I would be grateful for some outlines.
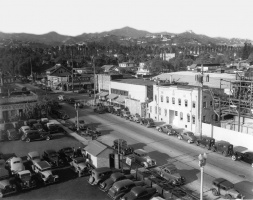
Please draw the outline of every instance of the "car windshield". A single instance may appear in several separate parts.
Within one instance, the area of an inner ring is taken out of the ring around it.
[[[30,178],[31,174],[29,173],[24,173],[26,174],[22,174],[19,176],[23,179],[24,178]]]

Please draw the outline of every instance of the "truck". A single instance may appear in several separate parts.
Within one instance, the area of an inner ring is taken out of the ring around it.
[[[135,150],[134,150],[133,154],[128,156],[131,161],[136,163],[146,168],[154,167],[156,166],[156,162],[155,160],[150,158],[150,157],[146,151],[142,149],[137,149]]]
[[[134,149],[132,147],[128,146],[127,142],[125,140],[121,139],[117,139],[113,141],[113,146],[111,146],[121,154],[126,155],[132,154]]]

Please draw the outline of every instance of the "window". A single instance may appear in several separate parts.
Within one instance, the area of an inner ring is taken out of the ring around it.
[[[166,102],[169,103],[169,97],[167,95],[166,100]]]
[[[193,101],[192,107],[195,108],[196,107],[196,103],[194,102]]]
[[[172,104],[175,104],[175,98],[173,96],[172,100]]]
[[[195,124],[195,116],[193,114],[192,119],[192,123]]]
[[[188,107],[188,100],[185,100],[185,107]]]
[[[203,116],[203,122],[207,121],[206,120],[206,116]]]
[[[164,109],[165,116],[167,116],[167,109]]]
[[[213,104],[211,100],[210,102],[210,106],[214,105]]]
[[[175,116],[178,116],[178,111],[175,111]]]
[[[206,102],[203,102],[203,108],[206,108]]]
[[[178,105],[182,106],[181,105],[181,99],[179,97],[178,101]]]
[[[150,106],[150,113],[152,113],[152,106]]]
[[[157,106],[155,106],[155,114],[157,114]]]
[[[190,122],[190,116],[191,115],[187,114],[187,122]]]
[[[183,114],[184,113],[180,112],[180,120],[183,120]]]
[[[158,110],[160,116],[161,114],[161,108],[159,106]]]
[[[155,101],[157,101],[157,95],[155,95]]]
[[[163,96],[161,94],[161,102],[163,102]]]

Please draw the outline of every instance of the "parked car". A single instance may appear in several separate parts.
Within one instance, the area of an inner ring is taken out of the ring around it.
[[[86,125],[84,120],[80,120],[78,121],[79,129],[82,130],[86,130],[87,129],[87,125]],[[75,125],[77,126],[77,121],[75,121]]]
[[[183,132],[178,134],[178,139],[183,140],[185,140],[189,143],[194,143],[196,140],[196,136],[195,138],[194,133],[190,132]]]
[[[76,125],[74,123],[68,122],[63,125],[72,131],[76,131],[77,129]]]
[[[70,163],[71,167],[72,166],[74,170],[78,175],[78,177],[80,177],[84,176],[88,174],[90,174],[90,170],[89,168],[86,164],[86,159],[83,157],[76,157],[75,159],[74,157]]]
[[[59,95],[58,98],[59,101],[64,101],[65,100],[65,96],[63,95]]]
[[[66,131],[58,124],[52,123],[54,122],[50,122],[44,125],[44,127],[45,131],[49,132],[50,134],[61,133],[66,133]]]
[[[165,165],[157,167],[156,169],[160,176],[164,178],[170,182],[168,183],[170,183],[175,186],[179,186],[185,184],[185,178],[180,175],[176,167],[174,166],[176,165],[170,164],[165,164]]]
[[[97,138],[101,136],[101,132],[96,130],[97,129],[93,129],[89,128],[85,131],[85,135],[88,136],[90,136],[96,139]]]
[[[239,160],[245,162],[249,164],[253,167],[253,152],[243,152],[245,153],[239,152],[234,152],[232,156],[232,160],[234,161]]]
[[[136,113],[136,114],[131,117],[130,120],[135,122],[138,123],[139,123],[141,118],[139,114]]]
[[[119,181],[122,180],[128,179],[133,180],[134,178],[135,177],[131,174],[127,175],[122,174],[124,173],[118,172],[114,172],[116,173],[112,173],[110,177],[101,183],[99,184],[99,188],[104,192],[106,192],[111,188],[114,183]]]
[[[71,162],[74,157],[74,149],[71,147],[65,147],[63,148],[58,151],[58,155],[60,159],[64,161],[66,163],[67,163]]]
[[[40,123],[35,123],[34,125],[33,123],[32,129],[37,130],[40,132],[41,132],[45,131],[42,124]]]
[[[57,182],[58,180],[59,182],[59,176],[57,175],[53,175],[53,173],[52,173],[50,164],[46,161],[41,161],[36,163],[35,162],[33,169],[34,167],[34,171],[38,178],[38,179],[42,181],[45,185]]]
[[[127,179],[116,182],[116,183],[112,184],[114,185],[109,189],[108,196],[114,200],[118,200],[131,190],[133,188],[137,186],[143,186],[145,185],[143,181],[135,181]]]
[[[68,101],[67,102],[70,104],[75,104],[76,103],[74,98],[70,98],[66,100]]]
[[[153,159],[151,159],[146,151],[142,149],[138,149],[134,150],[133,154],[134,158],[133,156],[135,162],[146,168],[152,167],[156,166],[156,161]]]
[[[121,117],[126,118],[124,119],[129,119],[129,118],[131,115],[132,114],[128,111],[123,110],[121,113]]]
[[[100,167],[102,168],[97,168],[92,170],[91,173],[91,174],[88,181],[91,185],[98,185],[110,177],[111,174],[115,172],[119,171],[121,170],[114,170],[110,168],[106,167]]]
[[[218,141],[220,142],[216,142],[211,148],[212,151],[215,152],[221,153],[225,156],[232,156],[233,154],[233,145],[228,142],[222,141]]]
[[[154,127],[155,127],[155,124],[152,118],[141,118],[140,123],[142,125],[146,126],[147,128]]]
[[[40,154],[36,151],[31,151],[33,152],[29,152],[27,156],[27,161],[31,163],[32,166],[34,166],[34,164],[41,161],[41,159]]]
[[[234,184],[223,178],[217,178],[213,180],[212,185],[213,183],[213,188],[211,190],[214,196],[218,196],[225,197],[225,199],[243,199],[243,195],[237,191],[234,187]]]
[[[5,164],[5,168],[9,170],[13,175],[21,171],[25,170],[25,169],[22,159],[19,157],[12,157],[8,159]]]
[[[97,106],[96,109],[95,107],[93,111],[100,114],[103,114],[107,112],[107,108],[103,106]]]
[[[132,147],[128,146],[126,141],[122,139],[117,139],[113,141],[113,146],[111,146],[121,154],[126,155],[132,154],[134,150]]]
[[[40,122],[42,125],[49,123],[49,119],[47,118],[42,118],[41,117]]]
[[[197,146],[202,146],[208,149],[209,151],[211,148],[215,143],[215,139],[211,137],[203,136],[201,138],[197,138],[195,142]]]
[[[149,188],[141,186],[135,186],[137,187],[133,187],[130,192],[126,193],[120,200],[139,200],[150,199],[155,196],[158,195],[156,191],[156,188]]]
[[[52,138],[51,134],[48,132],[41,132],[37,130],[29,130],[27,131],[22,135],[21,140],[29,143],[30,142],[36,140],[51,140]]]
[[[16,140],[20,139],[20,135],[16,129],[9,129],[8,131],[7,129],[7,134],[8,140],[12,141],[10,140]]]
[[[112,113],[114,112],[113,106],[110,105],[106,106],[106,108],[107,112]]]
[[[55,150],[49,149],[47,151],[46,149],[43,153],[42,158],[46,161],[52,166],[50,167],[56,167],[64,165],[64,161],[63,160],[59,158],[58,154]]]
[[[3,125],[3,129],[2,129],[5,133],[7,130],[14,129],[15,129],[14,124],[10,122],[8,123],[4,123]]]
[[[17,190],[14,178],[12,177],[10,177],[8,170],[7,170],[4,168],[5,164],[5,162],[2,158],[0,161],[0,198],[4,197],[6,196],[17,192]]]
[[[29,170],[25,170],[18,172],[15,176],[15,184],[16,182],[17,189],[22,190],[31,189],[36,187],[37,185],[37,183],[35,178]]]
[[[165,125],[156,126],[156,130],[158,130],[160,132],[166,133],[170,135],[171,134],[176,134],[174,129],[172,127],[172,126],[168,124],[163,124]],[[172,132],[172,128],[173,130]]]
[[[32,129],[31,128],[30,126],[29,126],[22,126],[19,130],[19,134],[22,135],[27,131]]]

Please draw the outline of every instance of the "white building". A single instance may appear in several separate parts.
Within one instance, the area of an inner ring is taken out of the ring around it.
[[[153,97],[154,100],[149,104],[149,111],[150,117],[158,121],[162,121],[171,124],[175,125],[176,127],[183,128],[189,130],[193,132],[198,132],[199,122],[199,103],[200,91],[198,87],[191,86],[167,85],[169,86],[158,85],[154,85],[153,92],[154,96]],[[203,116],[202,120],[206,123],[213,123],[217,116],[213,110],[213,101],[211,95],[208,90],[204,90],[203,95]]]
[[[119,67],[125,68],[128,67],[133,67],[136,65],[132,62],[121,62],[123,63],[119,63]]]
[[[139,65],[138,69],[136,73],[138,75],[151,75],[150,70],[147,68],[145,68],[145,64],[146,63],[143,62],[139,63]]]

